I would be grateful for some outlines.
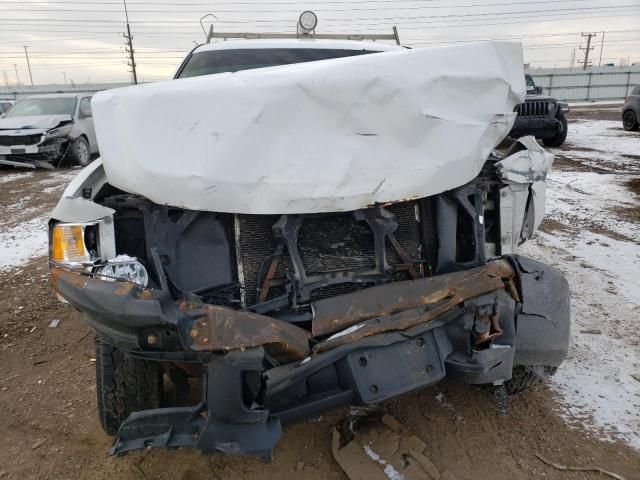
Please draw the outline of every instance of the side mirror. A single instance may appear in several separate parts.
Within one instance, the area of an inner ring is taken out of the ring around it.
[[[535,93],[537,94],[541,94],[543,93],[542,88],[543,87],[536,86],[535,89]]]
[[[79,118],[84,118],[91,117],[92,115],[92,111],[90,106],[84,106],[84,105],[79,108]]]

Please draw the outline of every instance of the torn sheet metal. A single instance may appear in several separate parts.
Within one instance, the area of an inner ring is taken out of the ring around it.
[[[546,197],[546,177],[554,162],[554,155],[541,147],[533,137],[521,137],[512,145],[504,159],[496,164],[497,174],[502,179],[506,186],[500,190],[500,225],[502,249],[502,253],[516,253],[518,245],[532,236],[544,218]]]
[[[97,93],[92,101],[96,130],[109,183],[123,190],[145,196],[156,203],[197,210],[258,214],[352,211],[370,205],[428,196],[460,186],[476,177],[492,149],[507,135],[515,118],[514,107],[524,101],[525,89],[521,44],[506,42],[484,42],[457,46],[383,52],[375,54],[205,76],[128,87]]]
[[[97,159],[80,171],[70,182],[51,214],[51,218],[64,222],[74,222],[79,223],[93,221],[106,218],[110,219],[110,225],[113,216],[114,210],[96,203],[92,200],[95,195],[106,183],[106,179],[101,159]],[[115,256],[115,242],[113,246]],[[87,193],[89,198],[84,198]]]

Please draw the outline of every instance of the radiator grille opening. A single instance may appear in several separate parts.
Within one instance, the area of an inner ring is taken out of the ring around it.
[[[310,215],[301,226],[298,238],[298,247],[306,273],[310,275],[340,271],[372,269],[375,265],[373,234],[366,222],[356,221],[351,212],[342,213]],[[279,215],[244,215],[237,215],[237,243],[244,281],[245,305],[250,306],[258,303],[258,288],[267,273],[277,246],[271,227],[280,219]],[[411,260],[420,262],[422,257],[417,208],[417,203],[412,201],[395,204],[385,208],[394,214],[398,225],[395,236],[402,249]],[[281,283],[270,288],[267,300],[285,293],[283,284],[287,277],[293,277],[295,271],[286,248],[280,259],[274,278]],[[311,295],[312,300],[344,294],[368,286],[361,283],[350,282],[318,288]],[[385,248],[388,265],[398,267],[403,262],[387,240]],[[392,277],[393,282],[412,278],[406,270],[397,270]],[[414,264],[420,272],[419,264]]]
[[[0,136],[0,146],[13,146],[34,145],[39,143],[42,138],[42,134],[31,134],[27,135]]]

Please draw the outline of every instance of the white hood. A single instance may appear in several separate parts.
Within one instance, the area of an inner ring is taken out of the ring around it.
[[[259,214],[329,212],[353,210],[376,204],[429,196],[460,186],[477,176],[491,150],[507,135],[515,118],[514,107],[525,100],[525,86],[521,44],[503,42],[486,42],[459,46],[386,52],[368,55],[155,83],[101,92],[92,97],[94,120],[108,182],[120,189],[145,196],[156,203],[197,210]]]
[[[73,118],[69,115],[39,115],[35,116],[20,116],[4,118],[0,118],[0,130],[40,129],[45,130],[56,127],[62,123],[71,122]]]

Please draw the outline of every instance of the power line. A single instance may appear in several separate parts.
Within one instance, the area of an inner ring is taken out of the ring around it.
[[[201,6],[211,8],[213,4],[204,2],[167,3],[165,2],[142,2],[130,1],[128,5],[161,6],[174,6],[178,7],[191,6]],[[369,0],[335,1],[330,0],[328,1],[319,1],[310,3],[345,5],[362,4],[392,4],[397,5],[398,0]],[[254,8],[257,6],[265,5],[272,6],[276,5],[299,6],[299,2],[267,2],[263,3],[249,2],[237,2],[215,2],[216,8],[225,5],[246,5]],[[65,5],[121,5],[116,1],[104,1],[96,2],[63,0],[61,1],[47,1],[47,4],[56,5],[60,4]],[[572,3],[592,0],[542,0],[535,3],[543,4],[548,3]],[[41,2],[27,2],[16,0],[4,0],[3,3],[8,4],[32,5],[42,6]],[[486,4],[480,6],[530,4],[530,1],[515,2]],[[443,0],[399,0],[405,3],[429,3]],[[423,8],[465,8],[469,5],[429,6]]]
[[[464,19],[460,20],[468,23],[458,25],[448,24],[441,27],[428,27],[431,28],[449,28],[475,26],[509,25],[519,23],[526,23],[531,24],[570,20],[587,19],[597,18],[598,19],[624,16],[627,17],[629,12],[611,15],[602,15],[598,12],[587,12],[592,14],[591,16],[581,17],[573,17],[568,13],[563,15],[554,13],[537,15],[537,17],[554,17],[553,19],[540,22],[530,19],[519,21],[515,21],[508,18],[502,18],[509,22],[491,23],[470,23],[473,22],[481,22],[483,19]],[[155,24],[151,25],[140,24],[138,28],[156,29],[165,24],[187,23],[193,25],[196,31],[197,27],[193,21],[187,20],[180,21],[176,20],[170,21],[161,21],[135,22],[131,23],[138,23]],[[256,21],[242,20],[227,20],[219,21],[220,24],[243,24],[247,23],[251,24],[264,23],[284,23],[289,27],[291,22],[283,20],[267,20],[261,19]],[[418,21],[418,25],[402,25],[401,29],[423,29],[428,24],[448,22],[447,20]],[[348,24],[338,24],[334,23],[326,26],[331,27],[375,26],[381,28],[379,23],[356,23],[350,19]],[[34,26],[29,23],[22,23],[26,19],[0,19],[0,21],[19,22],[10,24],[7,26]],[[88,21],[82,21],[79,19],[65,20],[64,22],[80,22],[89,27],[94,28],[113,28],[108,25],[87,25]],[[48,24],[49,27],[56,27],[65,28],[65,30],[47,30],[60,33],[67,32],[65,23],[60,24]],[[377,20],[384,21],[389,20],[394,21],[400,19],[393,17],[385,17]],[[95,30],[86,30],[79,33],[95,33]],[[333,19],[332,21],[345,21],[349,19]],[[562,16],[571,16],[570,18],[555,18]],[[62,20],[53,20],[53,22],[63,22]],[[640,6],[636,7],[624,7],[627,8],[640,8]],[[165,31],[165,35],[174,31],[170,32]],[[277,27],[271,26],[270,28],[279,28]],[[110,22],[119,23],[115,21],[108,21]],[[424,17],[428,19],[434,17]],[[6,29],[3,25],[2,30]],[[42,31],[39,25],[38,29]],[[409,17],[412,19],[417,17]]]
[[[476,17],[483,17],[500,15],[519,16],[523,14],[543,13],[548,12],[548,8],[543,10],[523,10],[504,12],[498,12],[463,14],[434,15],[402,17],[403,16],[380,17],[326,18],[322,19],[323,22],[340,21],[368,21],[373,20],[380,21],[387,20],[394,21],[401,20],[424,19],[447,18]],[[568,12],[601,10],[624,9],[630,8],[633,9],[639,8],[639,4],[630,4],[632,5],[588,7],[557,9],[549,15],[558,16],[570,15]],[[255,23],[270,23],[289,22],[291,19],[254,19],[252,20],[220,20],[220,23],[236,23],[240,24]],[[63,23],[88,23],[86,19],[42,19],[6,18],[0,20],[5,21],[19,20],[22,21],[51,21]],[[151,24],[157,24],[194,23],[193,20],[171,19],[173,20],[146,20],[134,21],[130,23]],[[251,12],[239,11],[216,12],[219,13],[286,13],[297,14],[297,12],[273,11],[257,11]],[[121,23],[117,20],[97,19],[90,21],[93,23]],[[332,10],[335,12],[350,12],[355,11],[352,9],[343,9],[339,10]],[[170,12],[173,13],[182,13],[180,12]]]
[[[483,8],[496,6],[531,5],[530,1],[523,2],[507,2],[479,4],[445,5],[398,6],[396,3],[391,8],[395,11],[409,10],[413,11],[417,10],[430,9],[478,8]],[[117,10],[73,9],[23,9],[12,9],[12,10],[26,13],[35,12],[48,12],[52,13],[65,12],[74,12],[79,13],[83,12],[98,13],[118,13]],[[219,4],[216,4],[216,14],[237,13],[289,13],[288,11],[280,9],[274,10],[262,10],[256,8],[266,4],[253,4],[251,9],[247,10],[222,10],[218,8]],[[178,8],[180,10],[131,10],[132,13],[202,13],[204,9],[192,10],[187,10],[183,8],[184,4],[177,3],[172,5],[166,5]],[[355,11],[379,11],[381,8],[354,8],[351,6],[347,9],[334,9],[314,8],[314,13],[352,12]],[[534,3],[538,4],[559,3],[564,3],[568,0],[545,0]],[[609,6],[604,6],[600,7],[590,7],[574,8],[570,10],[579,10],[601,8],[616,8]],[[343,5],[352,5],[353,2],[323,2],[323,4],[331,3]],[[591,1],[589,0],[572,0],[575,1]],[[210,5],[202,4],[204,6],[210,7]],[[96,4],[97,5],[104,5],[104,3]],[[555,11],[561,11],[564,9],[559,9]]]

